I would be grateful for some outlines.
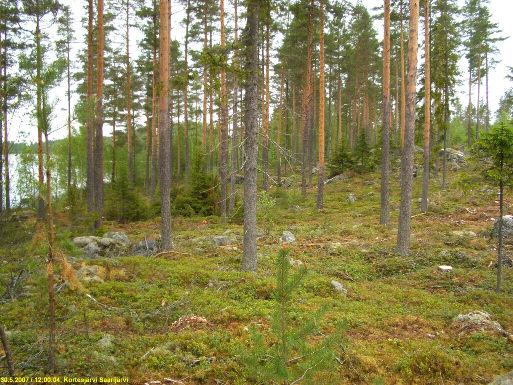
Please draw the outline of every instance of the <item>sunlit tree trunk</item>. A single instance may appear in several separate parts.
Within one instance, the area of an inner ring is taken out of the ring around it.
[[[169,74],[170,10],[170,0],[160,0],[160,39],[159,82],[159,135],[160,157],[159,177],[160,181],[161,209],[161,241],[163,250],[170,250],[172,247],[171,232],[171,206],[170,202],[171,186],[171,135],[169,123]]]

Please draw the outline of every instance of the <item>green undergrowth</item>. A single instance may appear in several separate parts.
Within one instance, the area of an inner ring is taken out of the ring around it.
[[[240,272],[242,226],[237,215],[228,224],[215,217],[176,217],[173,224],[176,254],[157,257],[128,256],[109,259],[84,260],[70,241],[73,236],[85,234],[62,223],[58,233],[58,244],[76,270],[83,264],[101,266],[103,282],[85,283],[85,291],[71,291],[61,278],[57,286],[58,361],[60,373],[79,376],[127,375],[132,385],[171,377],[189,384],[229,384],[268,383],[254,375],[245,358],[253,343],[252,330],[258,330],[267,346],[273,343],[272,325],[275,308],[276,270],[275,258],[281,248],[279,237],[284,229],[293,232],[298,242],[290,245],[290,258],[301,262],[307,270],[290,303],[289,323],[291,330],[302,328],[315,312],[324,309],[318,321],[318,332],[308,337],[312,345],[337,332],[337,325],[344,324],[343,338],[330,348],[336,358],[328,371],[318,371],[313,382],[320,384],[486,384],[496,375],[513,369],[513,346],[504,337],[485,333],[459,335],[451,329],[451,321],[458,314],[475,310],[487,311],[509,331],[513,332],[513,284],[510,270],[506,268],[503,294],[494,293],[495,271],[490,266],[494,259],[494,242],[488,237],[492,218],[496,216],[495,195],[472,174],[451,175],[449,190],[440,191],[437,179],[432,182],[429,214],[419,212],[420,179],[416,180],[414,190],[412,251],[410,257],[400,257],[394,252],[399,200],[397,182],[392,185],[392,221],[389,227],[379,225],[379,174],[362,174],[327,186],[325,207],[320,214],[315,210],[315,190],[304,199],[295,191],[280,189],[259,198],[271,211],[260,216],[259,267],[257,274]],[[0,321],[7,329],[18,374],[34,375],[44,373],[47,343],[47,305],[44,247],[34,247],[34,221],[19,222],[3,220],[0,227],[0,296],[16,274],[23,272],[12,298],[2,297]],[[103,230],[117,229],[127,231],[132,241],[159,235],[158,219],[125,225],[107,222]],[[199,242],[195,239],[223,234],[228,229],[238,240],[235,247],[217,247]],[[192,315],[202,317],[208,322],[177,329],[176,320]],[[331,280],[341,282],[347,290],[346,296],[333,289]],[[441,274],[436,268],[442,264],[454,266],[453,273]],[[357,201],[350,203],[348,194],[354,194]],[[105,335],[110,342],[102,345]]]

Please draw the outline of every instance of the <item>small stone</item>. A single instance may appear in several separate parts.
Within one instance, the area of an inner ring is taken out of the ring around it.
[[[89,266],[84,264],[77,272],[77,278],[82,281],[87,283],[91,282],[95,282],[99,283],[103,282],[102,275],[104,278],[105,270],[103,267],[96,265],[91,265]]]
[[[97,243],[98,242],[89,242],[83,249],[85,256],[89,258],[100,258],[101,256],[101,250]]]
[[[513,371],[509,372],[509,373],[497,377],[488,385],[513,385]]]
[[[104,335],[96,344],[100,349],[107,350],[111,349],[114,345],[113,341],[114,337],[112,335],[108,334],[104,334]]]
[[[73,239],[73,243],[78,247],[84,247],[91,243],[95,242],[99,242],[97,241],[101,238],[94,236],[78,236],[80,237],[76,237]]]
[[[467,230],[463,230],[459,231],[453,231],[452,234],[458,237],[465,238],[473,238],[477,237],[477,234],[475,232]]]
[[[338,292],[344,295],[344,296],[347,295],[347,290],[342,283],[339,282],[335,280],[331,280],[331,284],[334,289]]]
[[[289,258],[289,262],[291,266],[298,268],[304,266],[304,263],[300,260],[296,260],[292,258]]]
[[[107,238],[103,237],[105,238],[100,238],[97,243],[101,247],[105,247],[103,248],[109,247],[116,244],[116,242],[115,240],[110,238]]]
[[[159,246],[159,242],[157,240],[149,239],[144,239],[134,245],[132,249],[133,254],[138,255],[145,256],[149,256],[157,254],[160,248]]]
[[[486,312],[482,311],[475,311],[465,314],[460,314],[453,319],[453,327],[461,333],[484,332],[486,331],[509,337],[509,335],[501,325],[497,321],[493,321],[490,314]]]
[[[452,272],[453,268],[452,266],[446,265],[439,265],[438,268],[439,271],[444,273],[451,272]]]
[[[352,204],[356,202],[357,199],[355,194],[353,193],[349,193],[347,199],[348,203]]]
[[[114,240],[125,246],[125,247],[130,245],[130,241],[126,233],[122,232],[118,232],[110,231],[112,232],[107,232],[104,236],[104,238],[109,238]]]
[[[293,233],[289,231],[283,231],[282,235],[281,240],[283,243],[293,243],[297,240],[296,239]]]

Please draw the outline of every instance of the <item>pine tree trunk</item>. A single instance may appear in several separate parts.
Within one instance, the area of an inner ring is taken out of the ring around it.
[[[55,288],[54,265],[54,252],[55,236],[53,218],[51,181],[50,158],[50,153],[48,135],[48,127],[46,127],[45,134],[46,177],[46,195],[47,227],[48,248],[47,265],[48,297],[49,295],[49,336],[48,363],[49,373],[53,374],[57,372],[56,357],[56,301]],[[46,121],[46,117],[42,118]]]
[[[486,116],[485,127],[485,131],[488,132],[490,127],[490,117],[489,90],[489,69],[488,52],[486,52],[485,55],[485,69],[486,73],[485,75],[486,91],[485,89],[486,95]]]
[[[104,29],[104,0],[98,0],[97,7],[98,16],[97,19],[97,64],[96,68],[97,72],[96,93],[96,124],[94,156],[95,160],[95,203],[96,215],[95,228],[99,228],[102,222],[103,208],[103,175],[104,171],[103,156],[103,92],[104,70],[104,46],[105,42]]]
[[[185,45],[184,51],[185,59],[185,73],[186,75],[184,93],[184,136],[185,152],[184,156],[185,166],[185,174],[186,180],[189,180],[190,174],[190,151],[189,128],[189,96],[188,98],[189,90],[189,64],[188,60],[189,52],[188,54],[189,38],[190,12],[190,0],[187,0],[186,11],[186,22]]]
[[[159,119],[158,103],[157,98],[157,90],[158,92],[157,84],[159,73],[157,59],[157,47],[153,46],[153,70],[152,93],[152,123],[151,146],[151,163],[150,186],[150,194],[154,199],[156,191],[158,174],[159,170],[158,165],[158,144],[159,146],[157,127]],[[154,25],[156,28],[156,15],[154,15],[155,20]]]
[[[337,96],[338,94],[337,101],[337,143],[336,141],[337,146],[335,147],[342,147],[344,144],[344,138],[342,122],[342,83],[340,75],[339,74],[337,81]]]
[[[306,73],[302,99],[301,114],[302,153],[301,187],[302,197],[306,196],[307,188],[307,173],[312,171],[308,169],[309,131],[310,122],[309,122],[312,94],[311,82],[312,74],[312,61],[313,39],[312,12],[312,4],[310,4],[308,14],[307,31],[307,52],[305,73]]]
[[[235,73],[233,80],[233,121],[231,143],[231,162],[230,185],[229,206],[227,211],[231,214],[235,208],[236,188],[236,177],[238,170],[238,147],[239,143],[238,136],[239,138],[238,119],[238,77]],[[238,1],[236,0],[234,2],[234,46],[238,46]],[[235,52],[233,58],[233,65],[236,69],[238,64],[237,56],[237,52]]]
[[[319,139],[318,156],[319,160],[318,171],[317,205],[318,210],[322,209],[324,205],[324,178],[325,156],[325,89],[324,60],[325,62],[324,53],[325,48],[324,45],[324,0],[320,0],[320,10],[319,45],[320,49],[319,58],[319,131],[318,135]]]
[[[281,67],[279,76],[280,78],[280,87],[279,102],[279,106],[277,110],[278,118],[278,123],[276,135],[276,158],[277,184],[280,188],[282,183],[281,176],[281,139],[283,128],[283,116],[285,108],[284,103],[284,80],[283,67]]]
[[[3,158],[4,157],[0,156],[0,212],[1,214],[4,208],[3,193],[4,184],[3,175]],[[3,46],[2,33],[0,33],[0,75],[3,73],[3,66],[7,66],[4,60],[3,62],[1,59],[3,57],[2,50]],[[3,147],[3,121],[4,120],[0,119],[0,149],[4,148]],[[3,78],[4,77],[0,76],[0,89],[3,90]],[[0,103],[3,107],[3,93],[0,97]]]
[[[112,162],[111,179],[111,183],[115,182],[116,176],[116,127],[117,113],[115,108],[113,112],[112,125]]]
[[[206,156],[207,152],[207,106],[208,84],[208,68],[206,64],[203,67],[203,99],[202,118],[203,116],[202,125],[202,141],[203,151]],[[206,0],[204,0],[204,13],[203,28],[204,32],[203,47],[204,52],[206,52],[208,48],[208,36],[207,13],[207,4]]]
[[[89,213],[93,213],[95,208],[95,194],[94,171],[95,164],[94,155],[94,115],[93,76],[93,22],[94,18],[93,13],[93,0],[88,0],[88,16],[87,61],[87,103],[88,107],[86,124],[87,158],[86,200],[87,202],[87,209]]]
[[[501,177],[499,184],[499,205],[500,213],[498,231],[498,247],[497,270],[497,274],[496,291],[498,294],[501,290],[502,281],[503,247],[503,227],[504,205],[503,195],[504,191],[504,183]],[[503,163],[501,159],[501,176],[502,174],[502,165]]]
[[[220,165],[219,169],[221,193],[220,212],[222,218],[227,218],[227,207],[228,173],[228,101],[226,79],[226,70],[224,66],[222,66],[220,75],[221,85],[221,98],[220,121],[220,133],[221,137],[220,144]],[[220,11],[221,35],[220,40],[221,48],[224,52],[226,46],[224,0],[220,0]]]
[[[413,176],[415,112],[416,88],[417,56],[419,8],[419,0],[410,0],[409,42],[408,43],[408,68],[406,116],[405,137],[401,162],[401,194],[397,248],[400,255],[405,256],[409,254],[410,248],[411,222],[411,207]]]
[[[127,130],[128,164],[128,180],[131,185],[135,185],[136,178],[135,173],[135,164],[134,141],[134,134],[132,126],[132,75],[131,71],[130,54],[130,19],[129,21],[130,0],[126,0],[126,63],[127,81],[126,85],[127,87],[127,113],[126,120]]]
[[[170,20],[170,0],[160,0],[160,35],[159,86],[159,129],[160,163],[159,171],[161,203],[161,241],[163,250],[172,250],[171,229],[171,204],[170,200],[171,188],[171,134],[169,124],[169,64]]]
[[[431,146],[430,142],[431,128],[431,82],[430,49],[430,9],[429,0],[425,0],[425,13],[424,22],[425,36],[425,51],[424,55],[425,61],[425,82],[424,86],[425,90],[425,117],[423,139],[424,148],[423,155],[423,179],[421,205],[422,212],[427,212],[428,208],[428,201],[430,169],[430,158]]]
[[[405,139],[406,113],[406,73],[405,69],[406,65],[405,60],[404,44],[403,21],[404,16],[403,7],[403,0],[400,0],[400,15],[401,19],[400,24],[400,44],[401,66],[401,107],[400,118],[400,145],[403,149]]]
[[[66,12],[66,18],[67,22],[66,27],[66,52],[67,58],[66,62],[67,80],[67,136],[68,134],[67,143],[67,188],[68,198],[70,201],[71,195],[72,173],[72,138],[71,115],[71,79],[70,64],[71,66],[70,57],[70,40],[69,36],[71,35],[70,22],[70,18],[69,9]]]
[[[389,205],[390,195],[390,188],[389,184],[390,174],[390,115],[391,111],[390,98],[390,44],[390,0],[384,0],[384,36],[383,79],[383,119],[382,142],[381,189],[381,208],[380,223],[386,225],[390,223],[390,209]]]
[[[256,271],[257,267],[257,219],[256,215],[257,187],[258,127],[258,42],[259,38],[258,23],[258,0],[249,0],[247,7],[247,26],[245,47],[246,53],[246,60],[245,67],[247,71],[247,77],[245,81],[245,136],[244,143],[245,147],[244,180],[244,239],[242,267],[243,271]]]
[[[270,78],[269,74],[270,66],[270,31],[269,20],[266,20],[265,26],[266,30],[265,35],[265,56],[264,60],[265,70],[265,76],[263,94],[264,99],[263,100],[264,105],[263,108],[264,109],[262,118],[263,122],[262,126],[263,128],[263,141],[262,152],[263,174],[263,187],[264,191],[269,191],[269,147],[270,143],[269,136],[269,106],[270,102],[269,97],[269,86]],[[270,18],[270,15],[265,15],[269,18]]]
[[[472,144],[472,68],[469,63],[469,79],[468,84],[469,96],[468,105],[467,130],[467,146],[470,148]]]
[[[480,108],[481,86],[481,58],[479,55],[478,62],[477,83],[477,92],[476,113],[476,125],[475,140],[477,141],[479,140],[480,128],[481,119],[480,112]]]
[[[40,19],[37,15],[36,20],[35,40],[36,46],[36,79],[37,83],[36,90],[36,110],[38,134],[38,143],[37,147],[38,161],[38,219],[43,220],[45,216],[44,188],[43,141],[43,128],[44,124],[43,115],[44,111],[42,107],[42,99],[44,95],[42,93],[42,80],[41,76],[42,66],[42,51],[41,42]],[[7,182],[8,176],[5,172],[5,182],[7,188]],[[6,121],[4,115],[4,131],[5,129]],[[4,134],[4,146],[7,140]],[[5,67],[4,69],[4,79],[5,77]],[[4,99],[4,107],[6,101]],[[4,55],[6,53],[4,48]],[[4,84],[4,90],[5,88],[5,82]]]

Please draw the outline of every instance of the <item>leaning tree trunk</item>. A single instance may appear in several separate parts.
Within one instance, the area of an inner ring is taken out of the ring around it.
[[[170,205],[171,183],[171,135],[169,123],[169,58],[170,26],[170,4],[169,0],[160,0],[160,34],[159,87],[159,147],[160,156],[159,175],[161,202],[161,241],[163,250],[170,250],[172,247],[171,232],[171,209]]]
[[[383,74],[383,119],[382,142],[381,196],[381,208],[380,223],[388,226],[390,219],[390,206],[389,208],[390,192],[389,182],[390,176],[390,121],[391,108],[390,101],[390,37],[390,0],[384,0],[384,41]]]
[[[430,32],[429,27],[430,13],[429,0],[425,0],[425,16],[424,20],[425,36],[425,67],[424,65],[425,73],[425,117],[423,139],[424,139],[423,160],[423,182],[422,189],[421,208],[422,212],[427,212],[428,208],[428,200],[430,169],[430,141],[431,109],[431,77],[430,70],[431,72],[430,61]]]
[[[245,81],[245,137],[244,142],[245,148],[244,181],[244,239],[242,267],[243,271],[256,271],[257,267],[257,219],[256,214],[257,186],[257,169],[258,147],[257,137],[258,133],[258,41],[259,37],[258,24],[259,0],[249,0],[247,10],[247,22],[245,38],[246,40],[246,63],[247,77]]]
[[[318,175],[317,204],[317,209],[322,209],[324,205],[324,179],[325,157],[325,86],[324,63],[324,1],[320,0],[320,10],[319,45],[320,49],[319,60],[319,134],[318,132],[319,139],[318,158],[319,156]]]
[[[401,162],[401,195],[397,247],[399,254],[405,256],[409,254],[410,248],[411,224],[411,207],[413,176],[414,148],[415,108],[416,90],[417,57],[419,6],[419,0],[410,0],[409,40],[408,45],[408,70],[406,115],[405,138]]]

